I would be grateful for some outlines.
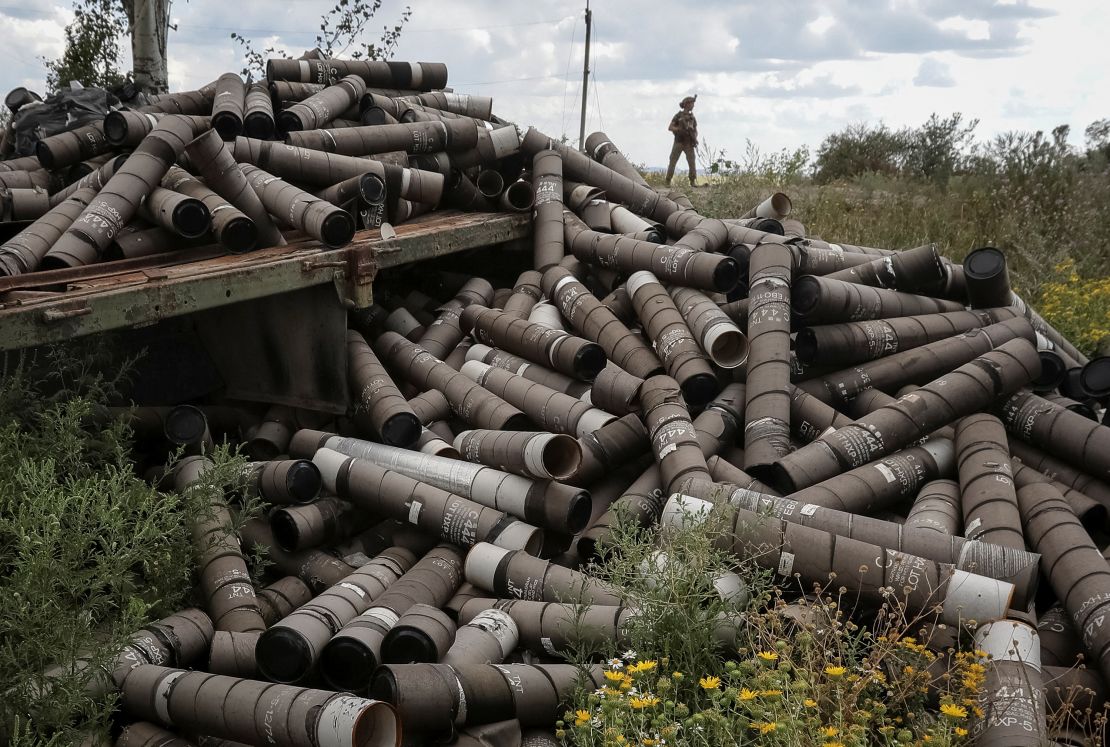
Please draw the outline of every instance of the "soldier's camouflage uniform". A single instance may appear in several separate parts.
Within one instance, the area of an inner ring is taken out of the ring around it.
[[[670,154],[665,183],[670,184],[679,156],[685,154],[688,166],[690,184],[694,186],[696,177],[695,152],[698,140],[696,119],[692,112],[681,109],[671,120],[670,128],[674,133],[674,142]]]

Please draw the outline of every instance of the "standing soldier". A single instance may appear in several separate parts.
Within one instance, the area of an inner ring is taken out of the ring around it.
[[[674,134],[674,142],[671,150],[666,177],[666,183],[669,187],[680,154],[685,153],[688,165],[690,185],[695,186],[696,175],[695,156],[695,150],[698,142],[697,121],[693,114],[693,110],[697,95],[685,97],[680,103],[680,111],[673,116],[667,130]]]

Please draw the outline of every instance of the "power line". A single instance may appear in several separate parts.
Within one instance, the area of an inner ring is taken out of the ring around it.
[[[459,27],[441,27],[435,28],[405,27],[402,33],[440,33],[466,31],[486,30],[541,25],[552,25],[564,22],[565,18],[537,21],[481,26]],[[177,27],[186,29],[210,31],[227,31],[241,33],[260,33],[284,35],[316,35],[319,30],[260,28],[249,28],[216,26],[179,22]]]

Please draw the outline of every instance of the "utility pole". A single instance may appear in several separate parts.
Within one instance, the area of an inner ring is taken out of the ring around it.
[[[589,74],[589,65],[592,15],[589,5],[589,0],[587,0],[585,12],[585,47],[582,92],[579,146],[579,150],[584,150],[584,143],[586,123],[586,114]]]

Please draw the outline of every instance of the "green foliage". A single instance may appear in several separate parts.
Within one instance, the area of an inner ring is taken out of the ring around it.
[[[962,113],[955,113],[943,119],[934,112],[922,126],[908,133],[909,141],[905,159],[904,170],[908,175],[946,185],[949,178],[964,167],[967,151],[972,143],[978,120],[974,119],[964,126]]]
[[[768,573],[742,564],[714,548],[714,538],[728,522],[668,531],[661,547],[667,558],[662,562],[653,532],[617,528],[605,566],[595,572],[623,590],[624,603],[637,611],[627,630],[631,647],[614,645],[602,653],[607,660],[602,688],[580,690],[572,699],[557,732],[566,744],[605,747],[621,745],[786,745],[807,747],[965,745],[985,677],[984,654],[957,645],[949,665],[938,654],[917,641],[921,631],[935,631],[931,616],[912,616],[892,593],[880,610],[860,615],[845,588],[803,589],[786,579],[773,586]],[[721,599],[712,580],[738,570],[750,587],[746,601]],[[960,640],[960,631],[944,631],[945,640]]]
[[[120,38],[127,32],[128,24],[126,13],[118,0],[75,0],[74,19],[65,29],[65,48],[61,58],[53,60],[43,60],[47,70],[47,87],[53,93],[65,87],[72,81],[79,81],[82,85],[109,88],[123,82],[127,76],[119,67],[121,60]]]
[[[186,524],[189,513],[180,496],[160,493],[136,476],[129,458],[130,434],[125,424],[102,417],[102,407],[118,383],[95,375],[92,361],[71,351],[54,351],[37,360],[17,354],[4,354],[0,394],[0,596],[5,601],[0,610],[0,742],[4,733],[16,743],[73,743],[79,734],[103,730],[113,703],[88,697],[83,689],[123,642],[146,621],[179,610],[191,588],[192,554]],[[78,659],[88,660],[89,667],[74,668]]]
[[[822,184],[866,174],[894,175],[902,170],[913,137],[908,130],[891,131],[885,124],[870,126],[862,123],[848,125],[843,131],[827,136],[818,149],[815,164],[815,180]]]
[[[315,40],[315,48],[319,50],[324,58],[347,56],[353,59],[386,60],[393,55],[404,27],[412,15],[411,7],[406,6],[397,21],[391,26],[384,26],[378,42],[366,44],[361,41],[374,17],[381,8],[383,0],[337,0],[336,4],[321,16],[321,20]],[[271,57],[295,57],[294,53],[272,47],[258,50],[252,40],[233,32],[230,37],[242,46],[245,62],[242,74],[250,80],[264,78],[266,60]]]
[[[801,178],[804,174],[810,159],[810,152],[808,146],[802,146],[793,150],[783,149],[774,153],[765,153],[747,138],[744,155],[736,159],[731,158],[724,149],[714,149],[704,138],[696,151],[700,167],[703,173],[716,176],[751,175],[781,183],[789,183]]]

